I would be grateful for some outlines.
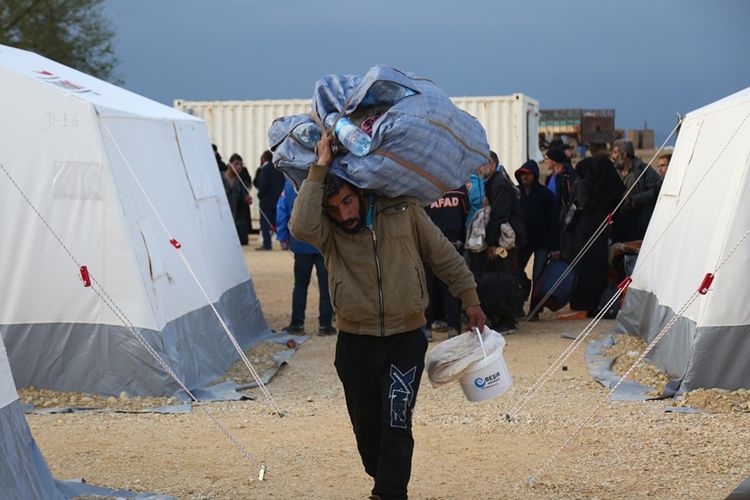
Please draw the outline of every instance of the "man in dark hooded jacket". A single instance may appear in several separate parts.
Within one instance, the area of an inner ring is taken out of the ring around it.
[[[614,229],[614,241],[621,242],[640,240],[644,237],[658,197],[660,176],[657,172],[635,156],[633,142],[621,139],[615,141],[610,158],[621,178],[626,190],[632,188],[632,191],[619,211],[618,216]]]
[[[502,265],[495,262],[495,269],[509,272],[519,269],[518,264],[517,248],[523,247],[526,243],[526,234],[523,215],[519,202],[517,190],[506,173],[497,171],[497,155],[491,152],[492,161],[489,165],[488,172],[486,172],[485,191],[490,203],[490,216],[486,227],[487,259],[491,261],[501,261]],[[502,249],[501,238],[503,223],[508,223],[515,233],[514,248]]]
[[[534,282],[541,273],[548,258],[557,259],[560,254],[560,248],[559,213],[554,194],[539,182],[539,168],[537,162],[533,160],[529,160],[520,167],[514,174],[517,181],[520,193],[520,204],[524,216],[526,235],[526,244],[519,248],[519,268],[524,269],[532,255],[534,256],[532,279]]]

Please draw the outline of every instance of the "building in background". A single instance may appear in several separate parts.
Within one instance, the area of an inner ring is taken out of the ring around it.
[[[615,129],[615,109],[550,109],[540,111],[539,128],[539,138],[540,144],[548,143],[555,139],[562,139],[566,142],[576,146],[586,145],[591,152],[595,153],[608,148],[611,143],[623,135]]]

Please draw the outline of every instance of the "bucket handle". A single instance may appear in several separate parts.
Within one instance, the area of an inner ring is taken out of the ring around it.
[[[487,358],[487,354],[484,345],[481,333],[477,327],[473,327],[472,329],[477,335],[483,355],[485,359]]]

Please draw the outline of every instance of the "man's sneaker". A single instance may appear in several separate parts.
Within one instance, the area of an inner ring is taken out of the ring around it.
[[[337,332],[336,328],[330,325],[326,326],[322,326],[319,328],[318,335],[321,336],[335,335]]]
[[[284,328],[284,329],[288,334],[297,335],[303,335],[305,334],[304,327],[303,325],[299,325],[291,324]]]

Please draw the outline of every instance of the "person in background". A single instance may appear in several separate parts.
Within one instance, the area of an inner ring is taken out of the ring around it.
[[[570,201],[570,193],[573,187],[573,177],[566,168],[565,163],[567,160],[563,149],[559,147],[549,149],[546,153],[543,165],[548,169],[549,174],[546,180],[546,186],[554,195],[559,216],[558,223],[561,232],[560,237],[560,248],[563,255],[567,256],[572,253],[573,239],[571,235],[563,230],[565,226],[564,222],[564,218],[569,209]]]
[[[294,282],[292,296],[292,306],[291,323],[284,329],[291,334],[305,334],[304,326],[307,295],[313,268],[316,270],[319,292],[319,336],[336,334],[336,330],[332,325],[333,314],[328,287],[328,275],[323,258],[320,253],[314,246],[295,239],[288,230],[288,222],[291,215],[297,194],[292,184],[287,180],[277,204],[276,215],[277,238],[280,243],[282,250],[292,250],[294,257]]]
[[[564,166],[565,170],[570,177],[572,182],[575,182],[576,178],[576,172],[573,166],[573,160],[576,154],[575,147],[569,144],[564,143],[561,147],[565,156],[566,161],[564,162]]]
[[[250,177],[244,166],[242,157],[235,153],[230,158],[226,169],[222,175],[222,179],[227,196],[240,243],[243,245],[248,245],[248,235],[251,227],[250,222],[250,211],[249,206],[252,202],[252,198],[247,189],[250,184]]]
[[[587,244],[620,201],[625,191],[625,187],[607,156],[602,153],[580,160],[576,167],[579,172],[579,178],[576,182],[576,203],[579,207],[579,214],[574,226],[574,250],[576,254]],[[578,272],[570,303],[571,310],[586,311],[588,317],[594,317],[598,311],[601,296],[607,286],[609,270],[608,259],[608,247],[609,227],[590,243],[590,247],[582,256],[578,266]]]
[[[657,171],[660,175],[660,179],[658,180],[657,191],[657,197],[662,187],[669,165],[671,161],[672,153],[667,153],[660,156],[658,162],[657,167]]]
[[[428,304],[423,273],[423,261],[429,262],[435,272],[463,302],[470,326],[483,330],[486,318],[480,306],[473,277],[461,256],[430,220],[418,200],[407,197],[390,198],[363,191],[327,172],[333,160],[332,133],[326,132],[318,143],[316,165],[312,165],[297,197],[289,226],[294,236],[317,247],[324,256],[329,274],[329,285],[339,331],[334,364],[343,386],[346,403],[361,459],[367,474],[374,479],[373,498],[406,499],[414,445],[412,418],[424,366],[427,341],[421,329],[425,324],[424,312]]]
[[[256,248],[256,250],[272,250],[272,240],[271,233],[275,231],[276,209],[278,199],[284,187],[285,178],[282,172],[274,167],[272,161],[272,153],[269,151],[264,151],[260,158],[261,165],[258,170],[254,185],[257,189],[260,208],[260,216],[262,240],[262,245]]]
[[[524,247],[527,240],[523,213],[520,203],[520,194],[505,171],[498,173],[495,162],[497,157],[492,151],[490,155],[493,160],[488,169],[485,187],[490,208],[489,218],[486,229],[486,249],[484,266],[477,280],[483,307],[490,317],[493,328],[498,331],[510,331],[518,329],[518,321],[514,318],[523,316],[523,304],[525,297],[516,296],[509,307],[502,309],[491,306],[487,295],[488,289],[492,288],[493,276],[499,274],[508,276],[503,278],[518,281],[523,273],[519,267],[519,256],[518,249]],[[508,290],[502,290],[501,295],[505,295]],[[524,276],[524,281],[528,284],[528,279]]]
[[[492,151],[490,155],[493,161],[486,172],[485,187],[490,206],[490,215],[486,231],[487,249],[486,253],[488,261],[492,263],[496,271],[512,272],[518,269],[518,249],[526,244],[526,234],[522,211],[519,200],[519,193],[506,172],[498,172],[496,168],[497,164],[497,155]],[[502,233],[502,225],[508,223],[515,234],[513,246],[509,248],[501,241]]]
[[[469,207],[467,190],[465,186],[448,192],[439,199],[424,208],[432,221],[461,255],[466,235],[466,220]],[[460,300],[452,295],[447,285],[435,275],[430,266],[426,262],[425,267],[426,280],[429,297],[429,304],[426,311],[427,327],[432,327],[436,320],[445,320],[448,330],[448,337],[452,337],[461,333],[461,312],[462,308]],[[432,335],[428,332],[428,341]]]
[[[481,166],[476,172],[471,174],[469,181],[465,185],[467,192],[467,196],[469,203],[469,211],[466,217],[466,224],[467,228],[473,219],[477,211],[484,206],[485,198],[485,181],[483,176],[480,173]]]
[[[539,182],[539,167],[535,160],[528,160],[514,174],[517,180],[520,193],[520,204],[523,212],[526,232],[526,244],[519,248],[519,269],[524,269],[533,254],[534,259],[532,277],[532,282],[536,281],[542,272],[548,259],[558,259],[560,255],[559,244],[560,238],[559,215],[554,195]],[[533,319],[537,319],[538,314]]]
[[[648,167],[645,163],[635,156],[633,142],[620,139],[615,142],[610,157],[613,164],[627,190],[633,188],[627,199],[618,212],[618,217],[614,227],[614,242],[624,242],[642,240],[645,234],[656,203],[658,193],[660,176],[656,171]]]
[[[222,174],[227,168],[227,165],[224,163],[221,155],[218,151],[216,144],[212,144],[212,150],[219,170]]]
[[[669,165],[671,161],[672,153],[667,153],[660,156],[658,161],[657,170],[659,174],[660,174],[662,178],[666,175]]]
[[[564,152],[561,148],[551,148],[546,152],[543,164],[547,169],[549,173],[546,179],[546,186],[555,196],[560,214],[564,212],[569,202],[569,195],[573,181],[572,177],[565,168],[565,163],[567,159]]]
[[[466,230],[468,234],[471,225],[479,210],[490,204],[486,196],[485,183],[485,176],[491,173],[490,166],[485,165],[480,167],[471,175],[469,180],[466,185],[469,202],[469,212],[466,219]],[[486,253],[483,251],[476,251],[467,249],[465,253],[465,259],[476,280],[484,267],[486,260]]]

